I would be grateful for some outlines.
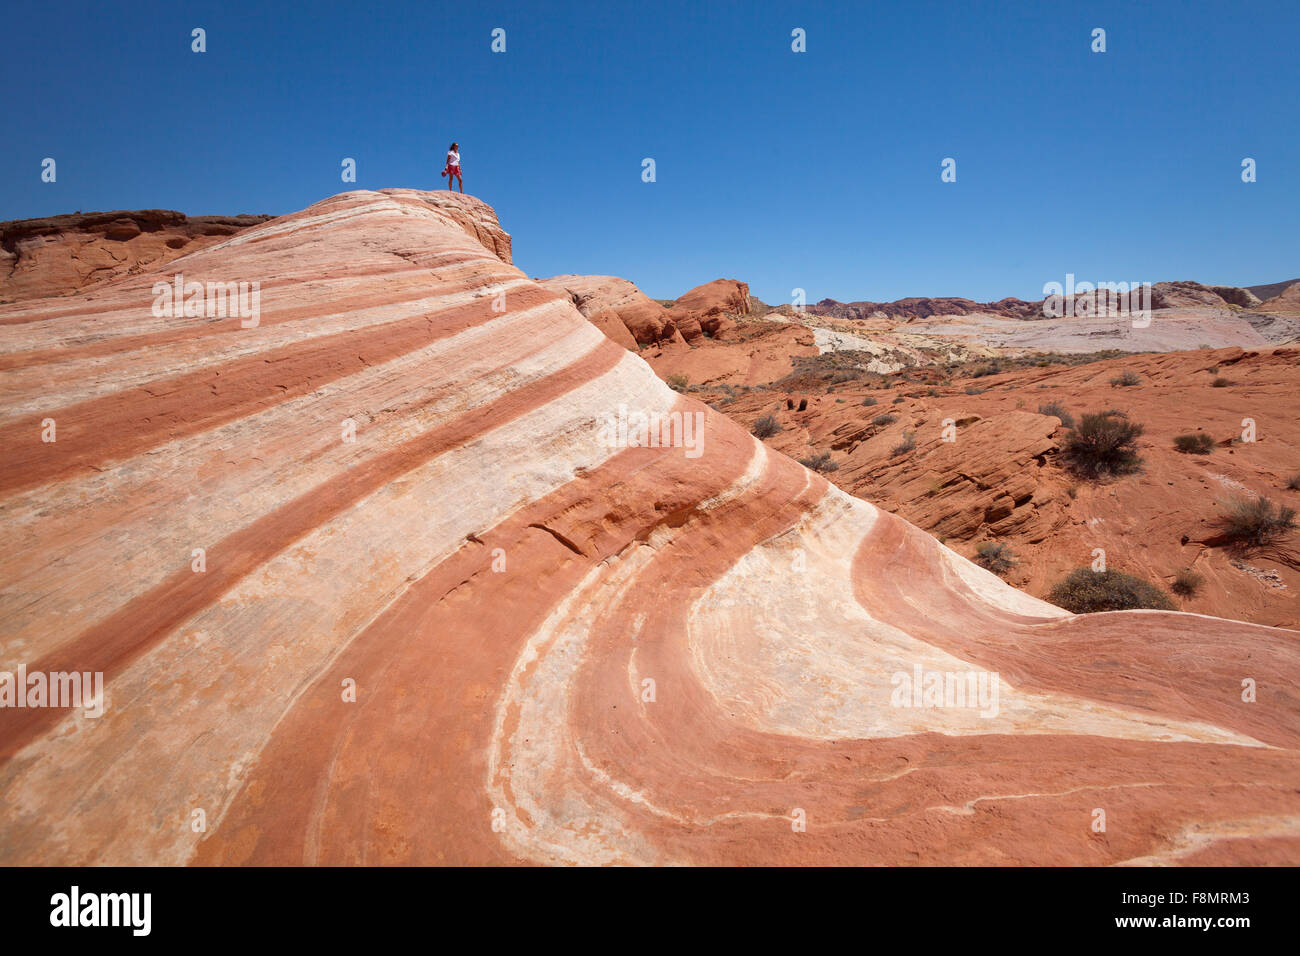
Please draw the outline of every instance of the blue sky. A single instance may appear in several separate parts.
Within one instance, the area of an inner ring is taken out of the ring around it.
[[[654,297],[668,298],[719,276],[744,279],[761,299],[778,304],[802,287],[809,298],[889,300],[910,295],[1039,298],[1047,281],[1154,281],[1173,279],[1247,285],[1300,277],[1300,2],[948,3],[574,2],[558,3],[339,3],[187,2],[69,3],[11,2],[1,49],[7,82],[0,153],[0,220],[104,209],[173,208],[190,214],[287,213],[349,188],[438,187],[446,144],[461,143],[466,190],[492,204],[515,239],[516,265],[535,277],[568,272],[623,275]],[[358,160],[356,186],[339,181],[344,156]],[[207,30],[207,53],[190,52],[192,28]],[[57,159],[57,183],[40,182],[44,157]],[[1256,159],[1258,182],[1241,182],[1242,158]],[[939,181],[944,157],[957,160],[957,182]],[[1107,53],[1090,52],[1094,27],[1106,29]],[[491,53],[491,30],[506,29],[506,53]],[[791,52],[791,30],[806,30],[807,53]],[[644,157],[656,159],[657,182],[641,182]]]

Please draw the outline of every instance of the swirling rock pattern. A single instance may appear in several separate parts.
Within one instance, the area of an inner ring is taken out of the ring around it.
[[[509,240],[482,202],[445,193],[347,192],[79,299],[41,300],[0,307],[4,448],[0,670],[104,672],[104,715],[52,708],[0,708],[0,862],[11,863],[379,864],[1004,863],[1296,863],[1300,858],[1298,634],[1186,614],[1135,612],[1075,617],[1014,590],[910,526],[765,447],[729,419],[665,387],[642,361],[585,320],[568,295],[538,286],[509,264]],[[261,282],[261,319],[153,316],[151,287],[176,272],[198,281]],[[897,676],[921,673],[997,673],[997,707],[905,706]],[[700,415],[695,445],[632,448],[609,440],[611,414]],[[1258,683],[1258,700],[1242,701],[1245,679]],[[50,418],[58,440],[40,440]]]

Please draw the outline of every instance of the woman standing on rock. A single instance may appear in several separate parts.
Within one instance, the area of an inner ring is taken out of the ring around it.
[[[450,191],[453,177],[457,182],[461,193],[463,194],[463,183],[461,179],[460,158],[458,150],[458,143],[453,142],[448,150],[445,167],[442,173],[448,180],[448,187]]]

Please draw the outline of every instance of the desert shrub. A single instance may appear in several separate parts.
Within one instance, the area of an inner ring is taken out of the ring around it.
[[[902,404],[905,400],[903,396],[897,396],[892,400],[892,404]]]
[[[882,427],[892,424],[898,420],[898,416],[888,413],[875,416],[872,420],[872,424]]]
[[[939,397],[940,393],[938,389],[931,387],[925,393],[926,397]]]
[[[997,574],[1002,574],[1010,570],[1015,562],[1014,552],[1005,544],[1000,542],[982,542],[977,547],[974,562],[985,569]]]
[[[675,391],[682,392],[686,390],[690,384],[688,376],[679,373],[667,376],[665,380],[669,387]]]
[[[975,395],[982,394],[988,390],[972,386],[965,387],[965,393],[968,395]]]
[[[1125,371],[1109,380],[1112,387],[1127,387],[1136,386],[1141,383],[1140,377],[1134,372],[1130,370]]]
[[[1192,597],[1199,591],[1204,582],[1204,577],[1187,567],[1178,572],[1170,589],[1176,594],[1183,597]]]
[[[1136,440],[1143,432],[1143,426],[1129,421],[1125,415],[1115,410],[1084,414],[1078,426],[1066,435],[1062,455],[1076,473],[1091,477],[1127,474],[1139,470],[1142,461],[1136,451]]]
[[[971,371],[971,377],[976,378],[989,376],[998,374],[1003,370],[996,364],[988,364],[974,367]]]
[[[1174,438],[1174,445],[1177,451],[1186,454],[1208,454],[1213,448],[1215,443],[1211,436],[1203,432],[1179,435]]]
[[[869,407],[878,404],[877,399],[871,396],[867,396],[863,398],[861,405],[865,407]]]
[[[821,473],[830,472],[837,470],[838,464],[832,461],[830,452],[825,452],[802,459],[799,459],[799,463],[811,469]]]
[[[774,416],[769,414],[758,419],[755,423],[752,429],[752,434],[761,439],[773,436],[784,429]]]
[[[1076,422],[1074,418],[1060,401],[1055,400],[1044,405],[1041,405],[1038,410],[1039,414],[1047,415],[1056,417],[1068,428],[1075,428]]]
[[[1132,575],[1112,570],[1096,572],[1086,566],[1072,571],[1052,589],[1047,600],[1068,611],[1078,614],[1117,610],[1142,609],[1172,610],[1175,606],[1165,592],[1149,582]]]
[[[1288,480],[1286,487],[1290,490],[1300,490],[1300,473],[1297,473]]]
[[[1228,387],[1232,384],[1231,381],[1226,378],[1218,377],[1212,381],[1212,387],[1217,388],[1221,388]]]
[[[1226,512],[1218,519],[1225,533],[1233,541],[1242,545],[1259,546],[1268,544],[1287,535],[1296,525],[1296,509],[1286,506],[1275,505],[1270,499],[1263,497],[1255,498],[1241,497],[1225,503]]]
[[[863,373],[858,370],[843,370],[833,373],[831,380],[832,385],[860,379]]]
[[[897,445],[892,448],[890,453],[891,457],[897,457],[907,453],[915,449],[916,445],[914,432],[910,431],[905,431],[902,441]]]

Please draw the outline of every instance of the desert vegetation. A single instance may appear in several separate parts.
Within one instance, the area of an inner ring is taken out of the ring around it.
[[[1000,575],[1005,573],[1013,567],[1015,562],[1015,555],[1009,546],[1001,542],[982,542],[977,547],[974,562],[987,570]]]
[[[1112,387],[1132,387],[1141,384],[1141,377],[1131,370],[1126,370],[1116,376],[1112,377],[1109,381]]]
[[[690,387],[690,378],[683,374],[673,374],[667,376],[665,381],[672,390],[679,392],[684,392]]]
[[[1074,428],[1077,422],[1072,415],[1059,400],[1054,400],[1050,402],[1040,406],[1038,410],[1039,414],[1047,415],[1057,417],[1066,428]]]
[[[1296,528],[1296,508],[1276,504],[1267,497],[1240,497],[1224,503],[1225,512],[1219,520],[1225,534],[1231,541],[1239,545],[1256,547],[1270,544],[1288,535]]]
[[[805,458],[799,459],[799,463],[811,469],[820,473],[825,473],[834,471],[838,468],[838,464],[832,461],[831,452],[823,452]]]
[[[1208,454],[1213,448],[1215,443],[1211,436],[1203,432],[1179,435],[1174,438],[1174,445],[1176,450],[1185,454]]]
[[[763,439],[773,436],[784,429],[773,415],[769,414],[758,419],[751,430],[753,435],[761,439]]]
[[[1136,440],[1143,432],[1143,426],[1130,421],[1124,412],[1112,409],[1104,411],[1084,414],[1077,427],[1067,434],[1062,454],[1068,466],[1079,475],[1092,478],[1130,474],[1140,469],[1142,460],[1137,453]]]
[[[1203,576],[1189,568],[1184,568],[1177,573],[1171,588],[1174,594],[1187,598],[1193,597],[1200,590],[1204,583]]]
[[[1068,611],[1078,614],[1119,610],[1142,609],[1174,610],[1174,606],[1167,594],[1154,584],[1130,574],[1112,570],[1094,571],[1088,567],[1080,567],[1072,571],[1051,590],[1046,600]]]
[[[914,450],[916,446],[914,431],[909,430],[904,432],[901,442],[893,447],[890,453],[891,457],[898,457]]]

